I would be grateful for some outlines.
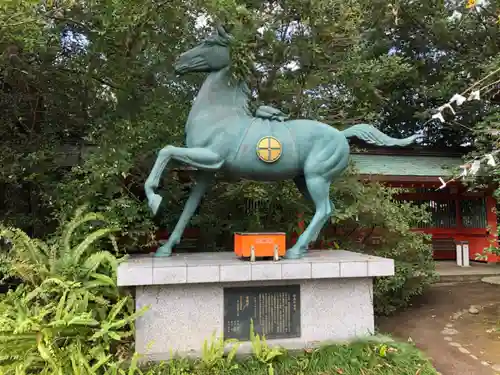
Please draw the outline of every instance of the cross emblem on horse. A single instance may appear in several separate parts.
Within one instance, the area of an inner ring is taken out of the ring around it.
[[[200,89],[191,109],[185,126],[186,134],[186,147],[166,146],[159,151],[153,167],[145,183],[145,191],[150,209],[155,215],[158,211],[162,197],[156,193],[162,174],[170,160],[176,160],[196,168],[195,183],[179,219],[167,242],[157,250],[156,256],[170,256],[173,247],[179,243],[184,230],[197,208],[202,197],[211,183],[215,172],[221,170],[242,178],[260,181],[274,181],[292,179],[301,193],[315,205],[315,213],[310,223],[292,248],[288,249],[285,256],[291,259],[301,258],[306,254],[309,243],[315,241],[334,210],[329,194],[331,182],[347,168],[350,154],[348,138],[357,137],[369,143],[381,146],[406,146],[418,139],[417,135],[402,139],[395,139],[384,134],[371,125],[360,124],[341,131],[327,124],[308,119],[287,119],[285,115],[275,108],[262,106],[252,115],[248,105],[250,91],[245,81],[233,82],[230,71],[231,59],[229,46],[232,37],[222,26],[218,26],[213,34],[195,47],[183,53],[178,59],[174,68],[179,75],[194,72],[206,72],[208,76]]]
[[[271,163],[276,162],[280,158],[282,149],[281,144],[278,140],[273,137],[264,137],[257,143],[257,152],[259,159],[265,162]]]

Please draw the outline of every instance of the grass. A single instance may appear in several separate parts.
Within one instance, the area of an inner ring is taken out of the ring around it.
[[[283,353],[268,362],[260,358],[252,356],[240,361],[226,361],[223,365],[210,368],[203,365],[203,359],[193,363],[183,359],[177,359],[163,365],[148,373],[152,375],[217,375],[221,374],[248,375],[399,375],[433,375],[438,374],[428,359],[423,356],[421,352],[412,345],[408,343],[362,341],[354,343],[341,345],[330,345],[297,353]]]

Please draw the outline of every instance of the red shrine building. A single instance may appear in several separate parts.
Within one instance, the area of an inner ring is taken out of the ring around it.
[[[351,157],[364,181],[375,180],[388,186],[405,188],[406,192],[396,197],[399,199],[426,205],[432,216],[431,223],[416,223],[414,230],[419,231],[432,235],[432,246],[435,260],[451,260],[456,259],[456,242],[463,241],[469,243],[469,260],[477,260],[477,254],[484,254],[483,262],[500,262],[500,257],[490,254],[485,254],[483,250],[499,239],[496,237],[498,221],[496,211],[497,202],[492,195],[494,188],[489,187],[479,191],[470,191],[460,182],[449,183],[444,189],[438,189],[441,185],[439,177],[447,181],[451,173],[451,169],[459,167],[463,162],[461,154],[450,152],[426,151],[408,148],[398,149],[371,148],[362,153],[353,152]]]

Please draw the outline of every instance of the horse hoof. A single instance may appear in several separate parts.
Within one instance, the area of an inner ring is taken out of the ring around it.
[[[172,254],[172,250],[170,247],[170,246],[163,245],[155,252],[154,256],[157,257],[170,257]]]
[[[291,248],[293,249],[289,249],[285,254],[284,258],[287,259],[301,259],[305,255],[303,251],[300,249],[295,249]]]
[[[148,204],[154,216],[155,215],[157,214],[162,201],[162,197],[160,196],[161,195],[155,194],[148,200]]]

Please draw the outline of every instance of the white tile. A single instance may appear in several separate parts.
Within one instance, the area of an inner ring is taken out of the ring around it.
[[[282,263],[282,280],[291,279],[311,279],[311,263],[303,261],[299,262],[289,263]]]
[[[330,262],[353,261],[366,261],[373,257],[366,254],[358,253],[342,250],[310,250],[304,259],[312,263],[325,262]]]
[[[206,252],[201,252],[197,253],[190,253],[184,254],[184,258],[185,262],[189,265],[212,265],[231,264],[236,263],[240,261],[234,252],[214,252],[210,253]]]
[[[340,262],[340,277],[368,277],[368,265],[366,261],[357,262],[353,261]]]
[[[187,265],[187,283],[205,283],[220,282],[220,266],[216,265],[203,265],[197,266]]]
[[[340,278],[340,262],[321,262],[319,263],[312,263],[312,269],[311,273],[313,279],[330,278]]]
[[[184,257],[176,256],[172,256],[170,257],[156,257],[154,258],[152,263],[154,268],[169,267],[174,267],[185,266],[186,264]]]
[[[374,261],[368,261],[368,276],[393,276],[395,271],[394,264],[394,259],[385,259],[381,258]]]
[[[125,264],[136,267],[152,267],[154,257],[149,255],[135,255],[137,256],[132,255],[122,262],[121,264]]]
[[[187,279],[187,266],[180,266],[178,267],[157,267],[153,268],[153,281],[154,285],[164,285],[175,284],[186,283]]]
[[[152,267],[138,266],[133,266],[127,263],[125,263],[118,266],[117,273],[117,286],[128,286],[151,285],[153,282]]]
[[[282,277],[282,265],[278,262],[264,262],[264,261],[257,264],[251,264],[251,280],[257,281],[260,280],[280,280]]]
[[[249,262],[246,262],[246,264],[235,265],[225,264],[220,265],[220,282],[239,281],[251,281],[251,266]]]

